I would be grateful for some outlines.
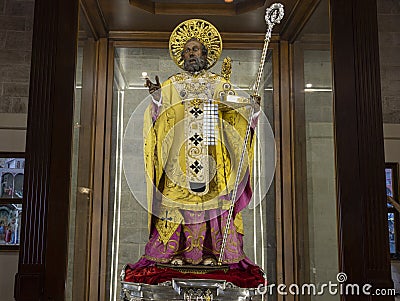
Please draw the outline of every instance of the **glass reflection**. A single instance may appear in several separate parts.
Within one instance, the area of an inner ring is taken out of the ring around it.
[[[90,232],[91,216],[92,158],[93,144],[92,137],[93,119],[94,83],[96,76],[95,68],[96,54],[95,42],[91,34],[90,26],[87,23],[83,13],[80,10],[79,19],[79,25],[78,44],[76,56],[75,90],[73,123],[71,125],[73,133],[73,137],[71,153],[72,157],[69,218],[68,264],[66,291],[66,300],[87,300],[90,287],[88,283],[89,276],[88,269],[90,265]]]
[[[297,136],[296,153],[301,163],[298,163],[296,173],[302,174],[296,184],[301,205],[307,209],[302,211],[300,228],[305,244],[303,253],[309,255],[303,259],[306,271],[303,275],[302,282],[316,285],[330,282],[336,282],[336,276],[339,271],[337,227],[334,128],[331,55],[330,48],[329,7],[329,1],[325,0],[320,2],[318,6],[304,28],[294,45],[295,59],[295,91]],[[341,296],[334,296],[326,292],[320,296],[311,296],[310,300],[339,300]]]

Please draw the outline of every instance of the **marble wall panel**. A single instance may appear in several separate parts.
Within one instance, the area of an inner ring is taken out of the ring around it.
[[[377,0],[378,10],[379,43],[380,51],[381,86],[382,105],[383,111],[383,123],[396,124],[400,123],[400,54],[400,2],[396,0]]]
[[[28,102],[27,100],[28,94],[32,37],[32,23],[34,11],[34,1],[0,0],[0,86],[3,86],[0,90],[0,113],[27,113]]]

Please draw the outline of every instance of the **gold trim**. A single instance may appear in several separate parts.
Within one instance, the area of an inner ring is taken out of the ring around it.
[[[232,70],[232,59],[230,57],[226,57],[223,62],[222,67],[221,73],[224,78],[226,81],[230,81],[231,74]]]
[[[186,265],[178,266],[170,264],[157,264],[157,267],[165,269],[165,268],[169,268],[182,273],[204,274],[208,273],[223,270],[226,274],[229,270],[229,266],[227,265],[212,266],[208,266],[200,265],[202,266],[196,265]]]
[[[155,226],[159,234],[159,239],[164,245],[167,245],[173,235],[181,224],[183,220],[182,214],[180,213],[179,209],[175,208],[163,208],[159,218],[156,219]]]
[[[194,38],[201,42],[208,50],[208,54],[207,58],[208,64],[207,69],[212,68],[218,60],[222,51],[222,39],[216,27],[209,22],[201,19],[190,19],[181,23],[175,28],[170,37],[169,44],[170,55],[173,61],[183,70],[184,62],[182,56],[182,52],[187,41]]]

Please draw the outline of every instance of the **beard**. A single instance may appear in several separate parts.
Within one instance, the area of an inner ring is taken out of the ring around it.
[[[189,58],[184,61],[184,70],[189,72],[192,73],[200,71],[206,68],[207,66],[207,60],[203,57],[192,57],[190,58]],[[191,60],[195,60],[195,62],[191,62]]]

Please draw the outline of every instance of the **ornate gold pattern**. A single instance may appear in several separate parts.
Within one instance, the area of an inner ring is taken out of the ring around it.
[[[230,57],[226,57],[223,62],[222,67],[221,74],[224,78],[225,80],[230,81],[230,78],[232,70],[232,61]]]
[[[204,222],[194,229],[192,230],[191,226],[183,225],[183,232],[186,234],[187,246],[183,251],[183,252],[188,253],[196,249],[202,254],[205,237],[206,229],[206,223]]]
[[[200,19],[190,19],[181,23],[175,28],[170,37],[169,44],[170,55],[174,62],[183,70],[184,61],[182,57],[182,52],[187,41],[194,38],[201,42],[208,50],[208,54],[207,58],[208,64],[207,69],[211,68],[218,60],[222,51],[222,39],[217,29],[210,22]]]
[[[177,266],[169,264],[161,264],[156,266],[163,268],[168,268],[184,273],[205,274],[212,272],[220,270],[224,271],[225,273],[229,271],[229,266],[225,265],[221,266],[201,266],[195,265]]]
[[[164,245],[165,246],[168,244],[171,237],[177,229],[183,220],[183,218],[179,210],[175,208],[166,208],[164,207],[162,211],[164,213],[160,213],[160,217],[156,219],[155,226],[160,236],[159,239]]]

